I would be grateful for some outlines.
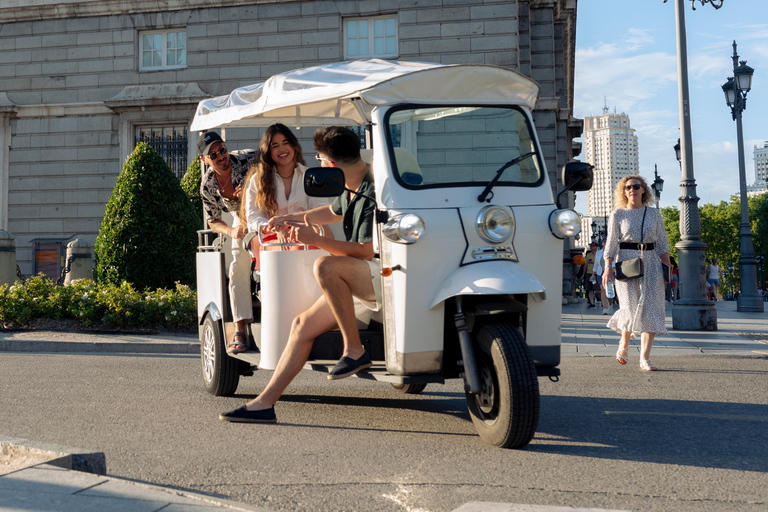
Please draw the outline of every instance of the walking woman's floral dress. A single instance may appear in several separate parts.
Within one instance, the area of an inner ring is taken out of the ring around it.
[[[632,332],[632,338],[643,332],[654,333],[658,335],[668,334],[665,325],[665,290],[660,255],[669,252],[669,244],[662,216],[657,208],[644,207],[635,209],[619,208],[612,212],[609,221],[605,258],[613,258],[617,262],[641,256],[638,249],[620,249],[619,244],[623,242],[640,243],[644,209],[646,214],[642,239],[644,244],[654,243],[653,250],[645,250],[643,255],[644,273],[642,277],[625,281],[615,280],[615,288],[619,299],[620,307],[609,320],[607,327],[617,332]]]

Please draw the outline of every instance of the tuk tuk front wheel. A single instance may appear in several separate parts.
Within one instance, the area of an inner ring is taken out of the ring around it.
[[[394,384],[393,382],[392,387],[396,390],[405,394],[418,394],[422,392],[426,388],[427,384],[426,383],[416,384]]]
[[[480,327],[473,341],[481,384],[481,391],[478,395],[466,393],[469,412],[476,429],[482,440],[489,444],[506,448],[520,448],[528,444],[535,434],[538,423],[540,403],[538,383],[535,366],[528,347],[519,329],[507,324],[487,324]]]
[[[201,359],[205,388],[209,393],[215,396],[232,396],[238,387],[240,377],[237,366],[238,360],[227,356],[221,322],[214,321],[209,314],[204,320],[201,340]]]

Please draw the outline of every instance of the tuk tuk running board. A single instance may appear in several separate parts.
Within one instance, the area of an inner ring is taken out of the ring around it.
[[[396,384],[406,384],[437,383],[444,384],[445,380],[443,376],[438,374],[430,374],[410,375],[404,376],[387,373],[384,361],[376,361],[371,368],[361,371],[353,376],[364,379],[374,380]],[[304,368],[327,373],[337,364],[338,360],[312,360],[305,364]]]
[[[445,383],[445,379],[442,375],[436,374],[426,374],[402,376],[388,373],[384,362],[376,362],[373,366],[354,375],[356,377],[364,379],[374,380],[396,384]],[[336,360],[311,360],[304,365],[304,369],[328,373],[337,362]],[[249,350],[238,354],[228,354],[228,356],[241,360],[250,364],[255,367],[259,366],[261,354],[253,350]],[[537,377],[560,377],[560,368],[536,368]]]

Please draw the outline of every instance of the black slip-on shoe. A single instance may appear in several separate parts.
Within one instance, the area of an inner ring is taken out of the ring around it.
[[[255,411],[249,411],[244,405],[231,411],[220,414],[219,419],[223,421],[233,422],[254,423],[276,423],[276,415],[273,407],[267,409]]]
[[[343,357],[334,367],[329,373],[327,378],[330,380],[338,380],[353,375],[362,370],[373,366],[369,354],[365,353],[359,359],[355,360],[348,357]]]

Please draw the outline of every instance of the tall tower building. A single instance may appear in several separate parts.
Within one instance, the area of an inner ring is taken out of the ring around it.
[[[634,130],[630,126],[629,116],[624,113],[609,113],[606,106],[602,115],[585,117],[584,122],[584,160],[594,166],[593,188],[587,192],[587,217],[607,217],[613,209],[613,191],[619,180],[628,175],[639,174],[638,141]]]
[[[757,194],[764,193],[768,188],[768,141],[766,141],[763,147],[754,146],[754,151],[753,155],[755,166],[755,179],[754,184],[748,187],[748,193]]]

